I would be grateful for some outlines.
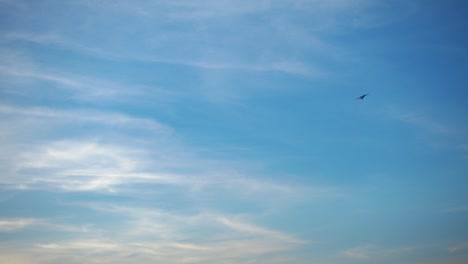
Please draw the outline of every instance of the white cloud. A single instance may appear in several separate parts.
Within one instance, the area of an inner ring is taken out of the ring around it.
[[[278,250],[268,242],[250,241],[222,242],[197,244],[186,242],[133,242],[129,243],[111,242],[104,240],[76,240],[74,241],[64,241],[60,243],[38,244],[34,250],[34,254],[39,263],[59,263],[66,258],[73,261],[68,263],[76,263],[85,262],[91,259],[100,263],[133,263],[138,262],[142,263],[157,262],[174,264],[185,263],[244,263],[243,259],[252,257],[268,261],[271,258],[263,254],[267,253],[271,253]],[[42,260],[46,256],[55,256],[46,260]]]
[[[388,113],[390,117],[400,122],[405,123],[414,128],[419,133],[430,135],[435,139],[430,144],[439,148],[447,148],[459,152],[463,158],[466,158],[465,147],[463,143],[465,142],[465,136],[467,133],[466,128],[452,122],[445,122],[433,116],[416,111],[406,111],[398,110],[393,107],[388,108]]]
[[[185,196],[195,194],[203,194],[196,199],[209,199],[213,195],[226,195],[273,205],[279,201],[288,202],[299,201],[306,196],[311,199],[338,198],[341,190],[326,186],[296,186],[281,182],[272,181],[248,171],[243,160],[224,162],[226,161],[200,156],[196,149],[186,147],[172,128],[151,119],[134,117],[118,113],[87,110],[62,110],[47,108],[23,108],[4,105],[0,105],[0,115],[4,120],[1,132],[4,136],[4,151],[2,156],[3,172],[0,182],[16,189],[51,189],[69,191],[115,192],[139,195],[146,190],[135,192],[132,187],[136,184],[150,186],[159,189],[167,187],[175,188]],[[32,138],[28,143],[18,144],[17,138]],[[134,138],[135,131],[146,139]],[[59,140],[63,132],[68,136]],[[93,133],[87,133],[91,129]]]
[[[350,258],[362,260],[366,260],[370,258],[370,253],[371,255],[372,251],[376,246],[371,244],[367,245],[366,245],[348,249],[344,252],[344,255]]]
[[[444,212],[448,213],[463,212],[468,211],[468,206],[460,206],[462,207],[458,207],[446,209],[441,212]]]
[[[269,239],[275,239],[283,241],[289,243],[293,244],[295,243],[299,244],[305,242],[298,239],[280,232],[270,230],[260,227],[246,223],[238,221],[224,217],[219,217],[218,220],[227,227],[228,227],[236,231],[241,232],[247,233],[253,235],[258,235],[267,237]]]
[[[301,58],[303,54],[312,51],[312,53],[333,52],[333,44],[324,42],[311,28],[335,28],[336,24],[349,25],[348,17],[372,5],[375,1],[362,0],[354,1],[305,1],[299,0],[286,2],[274,0],[260,1],[250,3],[235,1],[209,1],[201,2],[185,1],[140,1],[136,4],[123,1],[84,3],[79,2],[75,8],[80,12],[98,12],[108,19],[116,15],[141,17],[144,12],[149,15],[144,20],[133,19],[131,23],[125,23],[126,27],[138,27],[140,33],[137,38],[132,38],[132,42],[140,43],[140,50],[128,49],[124,52],[115,45],[106,46],[108,42],[99,43],[86,41],[86,29],[82,37],[66,37],[70,34],[48,33],[7,32],[2,38],[4,42],[20,40],[49,45],[54,45],[113,59],[118,58],[129,58],[167,63],[178,63],[189,66],[214,69],[273,70],[314,77],[323,70],[312,63]],[[263,15],[273,13],[277,10],[283,10],[280,16],[272,15],[265,21],[255,23],[255,28],[251,27],[250,21],[245,16],[251,14]],[[175,32],[167,31],[161,32],[146,26],[149,22],[166,25],[182,25],[181,29]],[[301,23],[296,23],[293,18],[301,16],[312,18],[306,27]],[[151,46],[178,51],[161,54]],[[88,20],[92,24],[96,23],[100,29],[101,15]],[[205,23],[206,19],[217,19],[215,23]],[[117,39],[126,30],[118,35],[112,35],[112,39]],[[220,45],[225,34],[227,40]],[[366,12],[362,12],[359,16],[364,17]],[[110,12],[114,15],[109,17]]]
[[[114,263],[118,260],[122,263],[140,261],[144,262],[155,261],[167,263],[239,263],[247,258],[268,259],[267,252],[273,258],[276,253],[290,251],[306,242],[282,232],[265,228],[244,220],[239,220],[239,216],[224,215],[210,212],[188,213],[178,213],[150,208],[130,206],[124,206],[116,204],[90,202],[81,206],[114,216],[116,220],[113,224],[119,223],[118,232],[106,225],[100,225],[100,229],[92,230],[87,234],[87,238],[58,239],[41,239],[48,242],[35,243],[34,248],[27,247],[23,248],[12,247],[9,253],[19,251],[25,256],[34,256],[36,263],[56,263],[61,260],[59,256],[69,257],[78,263],[88,259],[99,260],[100,263]],[[52,259],[45,256],[57,256]]]
[[[414,4],[408,4],[403,1],[337,0],[294,0],[286,2],[279,0],[267,0],[251,2],[228,0],[209,0],[201,2],[196,2],[184,0],[175,2],[166,0],[167,1],[139,1],[138,4],[130,4],[125,1],[113,1],[111,6],[108,1],[95,2],[93,3],[86,2],[87,7],[100,9],[106,12],[115,12],[132,14],[144,18],[148,18],[155,15],[162,16],[169,20],[193,20],[222,19],[253,14],[262,14],[276,10],[293,11],[299,11],[308,13],[312,15],[321,15],[322,20],[328,16],[332,16],[338,22],[345,22],[339,20],[339,15],[348,14],[358,16],[371,15],[362,12],[373,10],[374,12],[386,10],[390,7],[397,7],[406,13],[408,9],[414,8]],[[347,19],[347,17],[343,17],[340,19]],[[370,23],[378,21],[367,21]]]
[[[177,173],[171,172],[171,167],[177,165],[167,163],[163,160],[154,159],[148,150],[125,147],[81,140],[79,141],[61,141],[50,143],[43,147],[31,149],[26,153],[20,154],[15,166],[17,172],[28,171],[29,183],[33,185],[41,184],[54,185],[66,190],[84,191],[114,190],[115,186],[136,183],[171,185],[189,189],[201,191],[207,188],[222,188],[227,191],[238,192],[236,191],[260,193],[264,192],[293,193],[292,187],[249,178],[241,174],[226,171],[220,172],[224,168],[206,163],[209,167],[202,168],[204,161],[190,160],[194,158],[175,161],[181,163],[180,168],[192,164],[200,164],[190,169],[195,170],[202,170],[201,172]],[[172,155],[171,150],[166,147],[164,155]]]
[[[5,218],[0,218],[0,232],[8,232],[15,231],[39,224],[39,219],[27,218],[15,218],[11,219]]]
[[[119,218],[123,218],[128,225],[121,234],[127,238],[141,238],[150,236],[159,241],[191,241],[195,236],[204,235],[202,240],[207,242],[214,241],[249,240],[263,240],[283,244],[285,247],[296,246],[306,242],[283,232],[266,228],[250,223],[244,219],[248,215],[225,215],[213,212],[206,211],[200,211],[195,213],[189,212],[174,212],[161,210],[153,208],[124,206],[115,204],[87,202],[89,203],[73,204],[76,206],[81,206],[92,210],[114,214]]]
[[[440,122],[435,118],[429,116],[422,113],[413,111],[414,112],[398,110],[393,107],[389,107],[388,112],[389,116],[394,119],[411,125],[419,128],[425,131],[432,133],[444,135],[454,135],[460,132],[460,130],[447,124]]]
[[[448,249],[450,252],[454,252],[468,250],[468,243],[464,243],[466,244],[460,244],[452,247]]]
[[[47,122],[50,126],[51,124],[70,123],[92,123],[98,125],[104,125],[113,126],[122,125],[163,133],[170,133],[172,129],[152,119],[146,118],[133,117],[128,115],[114,112],[96,111],[84,109],[66,110],[43,107],[26,107],[24,108],[7,105],[0,105],[0,114],[6,117],[14,118],[20,122],[23,120],[28,120],[31,118],[35,118],[40,121]]]
[[[11,232],[20,231],[24,229],[40,229],[44,230],[44,229],[52,231],[68,232],[72,232],[85,233],[90,231],[90,225],[76,226],[67,224],[63,224],[55,222],[49,219],[33,218],[0,218],[0,232]]]
[[[59,249],[72,250],[83,250],[81,249],[89,250],[91,249],[97,251],[113,250],[118,248],[119,246],[118,244],[100,241],[92,240],[83,240],[81,241],[75,241],[66,243],[56,244],[53,243],[49,244],[39,244],[38,247],[46,249],[51,249],[55,250]]]
[[[324,71],[311,63],[297,60],[292,58],[270,59],[266,61],[244,60],[238,55],[230,55],[224,52],[216,51],[211,47],[206,47],[203,56],[173,57],[168,57],[162,54],[155,56],[141,55],[137,53],[114,52],[98,47],[92,47],[88,45],[81,44],[76,40],[70,40],[65,37],[57,35],[30,33],[11,33],[4,36],[3,41],[15,41],[19,40],[32,42],[44,45],[52,45],[69,49],[107,59],[116,60],[122,62],[126,60],[133,60],[166,64],[175,64],[204,69],[209,70],[236,70],[260,72],[276,71],[294,75],[299,75],[309,77],[320,77],[324,75]],[[40,70],[33,66],[32,62],[29,62],[29,68],[25,68],[24,65],[10,61],[10,64],[0,65],[0,71],[1,73],[22,78],[34,78],[40,80],[54,82],[69,88],[78,89],[87,93],[80,96],[85,99],[97,97],[114,96],[121,94],[134,94],[139,92],[133,84],[131,91],[124,86],[108,81],[83,77],[67,73]],[[164,38],[168,41],[173,43],[167,45],[176,46],[173,42],[188,43],[194,42],[186,38],[195,39],[201,37],[191,33],[184,34],[184,38],[178,38],[178,34],[166,33]],[[218,53],[220,52],[221,57],[215,56],[209,56],[208,53]],[[161,40],[153,39],[153,44],[158,45]],[[316,47],[317,39],[313,39],[313,44],[308,44]],[[312,38],[308,36],[301,36],[311,41]],[[194,50],[199,50],[204,47],[196,46]],[[222,59],[221,56],[227,56],[231,59]],[[321,45],[321,49],[327,49],[325,46]],[[329,47],[328,51],[333,52]],[[161,91],[164,94],[169,92]],[[287,30],[289,35],[291,30]]]
[[[345,263],[369,262],[388,263],[398,263],[407,257],[428,250],[428,245],[414,245],[394,247],[387,247],[379,245],[371,244],[364,245],[347,249],[340,253],[339,259],[343,259],[344,256]],[[340,261],[337,262],[341,263]]]
[[[82,53],[112,61],[118,64],[138,61],[159,64],[175,64],[195,68],[202,79],[208,80],[199,84],[195,91],[210,100],[217,102],[231,101],[249,93],[250,89],[262,89],[252,86],[249,90],[227,85],[229,77],[237,71],[243,71],[259,73],[276,72],[308,78],[326,78],[333,75],[332,69],[338,64],[350,62],[347,47],[339,46],[323,37],[324,33],[350,28],[385,24],[406,15],[409,1],[372,1],[366,0],[334,1],[316,0],[310,1],[296,0],[290,1],[266,0],[249,3],[229,0],[217,1],[210,0],[201,2],[185,1],[140,1],[133,3],[122,1],[75,1],[67,4],[78,13],[97,13],[78,26],[73,23],[73,28],[79,28],[79,33],[69,31],[67,20],[54,23],[54,31],[15,31],[2,33],[1,42],[9,47],[17,41],[34,43]],[[25,67],[20,63],[14,63],[12,68],[3,62],[2,72],[24,82],[24,78],[55,83],[73,93],[76,98],[83,100],[126,100],[128,96],[142,98],[156,92],[154,98],[174,96],[166,89],[152,88],[149,94],[135,83],[125,84],[72,74],[67,72],[35,67]],[[252,18],[252,14],[263,18],[258,21]],[[160,30],[174,27],[178,30]],[[116,33],[115,28],[123,29]],[[390,9],[397,12],[385,12]],[[307,24],[302,20],[307,17]],[[224,87],[222,92],[219,87]]]
[[[15,53],[13,52],[0,52],[0,58],[4,59],[0,64],[0,74],[6,76],[3,81],[8,84],[3,92],[11,94],[19,94],[25,96],[40,94],[44,90],[53,91],[53,96],[71,97],[78,101],[96,101],[101,102],[105,101],[120,102],[130,101],[143,98],[150,98],[158,103],[171,100],[181,95],[156,86],[148,86],[134,83],[130,84],[126,84],[122,82],[111,81],[90,76],[86,76],[69,73],[64,70],[59,70],[36,64],[33,60],[28,59],[26,55],[14,54],[5,55],[5,53]],[[40,86],[41,82],[45,82],[54,84],[54,86]],[[16,87],[20,84],[21,88]]]
[[[98,55],[102,53],[102,51],[98,49],[94,49],[85,45],[81,45],[56,33],[42,33],[44,34],[36,33],[14,32],[9,32],[9,33],[2,35],[0,39],[2,42],[19,41],[24,41],[46,45],[54,45],[60,47],[67,48],[75,50],[80,50],[81,52]]]
[[[4,136],[4,151],[2,156],[3,174],[0,181],[12,188],[23,189],[49,188],[71,191],[118,192],[133,193],[132,185],[137,184],[152,185],[156,188],[175,187],[186,195],[194,193],[222,193],[247,199],[277,202],[282,199],[286,201],[290,199],[296,200],[306,192],[311,197],[336,197],[340,191],[326,186],[295,186],[268,180],[246,171],[242,161],[228,162],[199,156],[196,149],[186,148],[171,128],[152,119],[140,118],[117,113],[87,110],[62,110],[47,108],[23,108],[4,105],[0,105],[0,114],[3,118],[3,125],[0,131]],[[17,144],[17,138],[31,138],[30,143]],[[135,131],[146,136],[144,140],[131,136]],[[67,139],[55,139],[61,135],[63,130],[67,135]],[[88,128],[99,133],[93,132],[89,137]]]

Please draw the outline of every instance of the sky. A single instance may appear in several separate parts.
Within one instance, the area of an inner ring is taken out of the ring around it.
[[[461,0],[257,0],[137,0],[133,1],[113,0],[0,0],[0,262],[9,264],[108,263],[224,264],[273,263],[353,264],[362,263],[399,264],[468,264],[468,71],[468,2]],[[355,100],[361,94],[370,94],[363,100]]]

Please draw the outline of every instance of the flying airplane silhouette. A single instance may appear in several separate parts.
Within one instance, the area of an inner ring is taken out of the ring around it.
[[[358,100],[362,100],[369,94],[364,94],[362,95],[355,99]]]

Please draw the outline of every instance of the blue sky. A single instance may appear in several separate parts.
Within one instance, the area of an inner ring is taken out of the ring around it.
[[[57,1],[0,0],[0,263],[194,263],[215,264],[255,263],[342,264],[367,263],[396,264],[467,263],[468,255],[468,174],[468,73],[468,6],[465,1],[341,0],[270,0],[248,1],[220,0]],[[354,100],[363,93],[370,93],[363,101]]]

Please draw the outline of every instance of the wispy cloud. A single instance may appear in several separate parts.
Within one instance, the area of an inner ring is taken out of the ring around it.
[[[92,249],[96,251],[101,251],[118,249],[119,245],[112,243],[100,241],[92,240],[85,240],[83,241],[76,241],[60,244],[41,244],[37,245],[38,247],[46,249],[50,249],[55,250],[59,249],[72,250],[80,250],[84,249],[88,250]]]
[[[466,244],[460,244],[452,247],[448,249],[450,252],[454,252],[468,250],[468,243],[464,243]]]
[[[426,131],[439,134],[453,134],[457,132],[455,129],[434,120],[434,119],[426,117],[422,114],[414,112],[398,112],[392,109],[390,111],[390,116],[395,119],[409,124],[420,128]]]
[[[89,225],[79,226],[75,226],[67,224],[63,224],[52,221],[48,219],[36,218],[0,218],[0,232],[11,232],[20,231],[27,228],[32,229],[36,229],[65,232],[82,232],[80,233],[88,232],[90,227]]]
[[[367,244],[359,246],[350,248],[343,251],[339,254],[341,256],[337,258],[337,263],[352,263],[371,263],[375,262],[384,263],[397,263],[406,257],[415,254],[428,250],[428,245],[414,245],[395,247],[388,247],[380,245],[374,244]]]
[[[85,109],[62,110],[44,107],[27,107],[23,108],[9,105],[0,105],[0,113],[5,116],[16,117],[18,121],[29,118],[36,118],[50,124],[55,123],[71,122],[90,123],[106,125],[111,126],[126,125],[130,127],[135,127],[146,130],[162,133],[171,133],[171,128],[152,119],[146,118],[133,117],[128,115],[114,112],[96,111]]]
[[[255,218],[269,206],[280,207],[291,197],[302,196],[308,187],[300,187],[265,179],[214,159],[208,159],[197,155],[196,150],[187,147],[178,139],[174,129],[153,119],[136,117],[119,113],[94,110],[67,110],[42,107],[25,107],[1,105],[0,116],[4,125],[7,120],[15,125],[2,126],[3,139],[6,143],[5,151],[10,153],[1,159],[2,176],[0,181],[11,190],[26,192],[33,190],[62,193],[79,192],[119,195],[144,202],[140,206],[101,202],[90,197],[81,202],[69,203],[68,206],[78,206],[97,213],[90,213],[84,224],[75,226],[56,222],[51,219],[8,219],[2,222],[3,230],[20,230],[26,228],[44,228],[64,232],[80,232],[75,236],[59,236],[53,239],[43,239],[31,248],[26,246],[9,248],[9,252],[20,252],[24,259],[32,258],[37,263],[57,263],[72,259],[77,263],[90,259],[103,262],[114,262],[118,260],[125,263],[126,259],[172,263],[236,263],[246,258],[255,257],[269,259],[263,255],[286,252],[302,245],[305,241],[284,232],[263,227],[255,222]],[[248,203],[258,205],[259,211],[238,214],[220,213],[212,204],[219,198],[230,198],[232,203]],[[155,200],[172,201],[174,195],[188,203],[176,211],[166,210],[154,205],[145,207],[146,202]],[[76,131],[65,138],[44,136],[37,132],[46,126],[52,135],[60,135],[63,129]],[[11,144],[11,138],[32,136],[33,140],[21,147]],[[114,219],[112,226],[106,226],[92,218],[97,214],[109,216]],[[141,140],[133,138],[130,130],[136,129],[141,133],[151,135],[152,140]],[[334,195],[336,190],[318,187],[313,191],[320,196]],[[100,132],[91,136],[86,132],[91,128]],[[20,123],[25,129],[17,129]],[[135,189],[135,185],[146,187]]]
[[[8,232],[15,231],[26,228],[31,226],[36,225],[40,222],[38,219],[26,218],[9,219],[7,218],[0,218],[0,232]]]
[[[214,243],[196,244],[185,242],[142,242],[122,243],[97,240],[80,240],[76,241],[64,241],[60,243],[42,244],[37,245],[33,252],[40,261],[35,263],[44,263],[41,258],[48,255],[57,256],[48,260],[47,263],[59,263],[66,258],[73,258],[77,263],[91,259],[101,262],[108,263],[117,261],[120,263],[134,263],[134,261],[145,262],[154,261],[174,264],[185,263],[238,263],[244,259],[254,257],[258,259],[263,259],[267,261],[272,258],[272,263],[276,263],[273,258],[265,255],[267,253],[271,253],[277,250],[269,242],[259,243],[250,243],[250,241],[222,242]]]
[[[446,209],[441,212],[451,213],[462,212],[468,211],[468,206],[460,206],[462,207],[458,207]]]
[[[266,228],[250,223],[245,218],[249,215],[225,215],[218,213],[205,210],[198,212],[175,212],[143,207],[132,207],[115,204],[89,202],[76,204],[73,206],[80,206],[94,210],[115,214],[126,219],[132,219],[126,223],[131,223],[132,227],[127,229],[127,232],[137,237],[146,235],[151,232],[163,239],[187,240],[195,233],[204,232],[206,241],[224,239],[249,239],[253,238],[271,240],[293,245],[304,243],[304,241],[282,232]],[[206,229],[210,226],[214,228]]]
[[[34,107],[24,108],[6,105],[0,105],[0,111],[1,121],[3,125],[0,131],[4,148],[1,154],[1,159],[3,174],[0,181],[13,187],[22,189],[40,185],[53,186],[69,190],[90,190],[105,189],[123,181],[111,175],[122,173],[128,177],[132,169],[141,164],[136,158],[142,153],[135,146],[144,144],[141,140],[132,138],[128,135],[129,131],[139,131],[140,135],[157,135],[155,142],[160,141],[160,150],[164,141],[166,145],[178,140],[173,137],[171,128],[152,119],[134,117],[119,113],[88,110],[60,110],[48,108]],[[123,145],[103,142],[116,141],[119,137],[129,143]],[[93,126],[92,130],[99,131],[98,135],[89,135],[89,125]],[[56,135],[62,135],[66,132],[69,139],[57,139]],[[29,143],[16,140],[19,138],[30,138]],[[120,129],[123,133],[111,135],[115,129]],[[135,147],[129,148],[132,141]],[[71,127],[74,132],[70,134]]]
[[[408,114],[394,115],[393,117],[404,122],[420,127],[431,132],[439,133],[444,134],[451,134],[453,130],[452,130],[446,126],[440,124],[436,122],[421,115],[413,113],[406,113]]]
[[[202,56],[195,57],[191,56],[185,57],[149,56],[147,55],[143,56],[136,53],[130,53],[114,52],[98,47],[94,47],[80,43],[76,40],[67,39],[66,37],[57,35],[30,33],[12,33],[4,36],[3,41],[26,41],[44,45],[51,45],[106,59],[115,60],[123,62],[127,60],[180,65],[210,70],[235,70],[261,72],[281,72],[294,75],[298,75],[310,77],[320,77],[324,75],[324,70],[320,69],[315,65],[299,60],[292,58],[268,59],[265,61],[239,60],[239,56],[228,55],[231,58],[237,57],[237,60],[227,59],[221,59],[227,55],[226,52],[220,52],[221,57],[210,55],[208,53],[220,53],[207,46],[207,52]],[[20,77],[35,78],[41,80],[55,82],[71,88],[88,88],[93,87],[93,92],[96,96],[100,94],[107,94],[119,92],[122,93],[126,91],[118,84],[63,73],[57,74],[31,69],[25,69],[19,65],[3,65],[0,69],[2,73]],[[198,38],[195,34],[189,33],[183,39],[179,39],[176,34],[171,41],[182,42],[193,42],[186,39],[188,35],[195,39]],[[155,39],[150,41],[158,45],[161,40]]]
[[[416,6],[415,4],[409,4],[404,1],[395,1],[391,2],[385,1],[353,0],[352,1],[332,0],[312,0],[308,1],[298,0],[286,1],[270,0],[255,2],[240,2],[231,0],[215,1],[211,0],[200,3],[195,3],[191,1],[160,1],[156,2],[148,1],[141,1],[139,5],[131,5],[124,1],[119,1],[110,7],[106,2],[97,2],[86,5],[89,7],[100,8],[104,10],[109,9],[114,12],[123,12],[130,13],[143,18],[147,18],[158,14],[170,20],[188,20],[193,21],[230,18],[238,16],[246,16],[252,14],[262,14],[276,10],[285,10],[291,12],[302,12],[312,15],[319,16],[322,20],[315,23],[326,22],[330,23],[333,22],[333,26],[351,21],[356,20],[353,26],[367,27],[372,26],[379,26],[396,21],[396,14],[389,14],[385,15],[384,12],[396,7],[402,11],[397,17],[401,17],[414,10]],[[332,17],[327,22],[326,17]],[[370,14],[372,10],[375,14]]]
[[[207,1],[200,3],[194,3],[190,1],[139,1],[138,5],[130,4],[124,1],[85,3],[77,3],[75,8],[83,12],[97,12],[105,16],[109,13],[135,17],[132,23],[127,23],[125,27],[139,27],[140,36],[132,40],[140,43],[143,54],[132,48],[132,52],[119,50],[117,45],[91,44],[86,41],[86,30],[83,29],[84,36],[80,38],[75,35],[46,32],[42,33],[10,32],[3,35],[3,41],[26,41],[48,45],[54,45],[110,58],[130,58],[147,59],[160,62],[179,63],[190,66],[216,69],[275,70],[293,74],[316,76],[317,65],[310,66],[301,56],[311,52],[316,55],[326,51],[328,54],[333,51],[333,44],[324,41],[317,33],[319,28],[334,29],[338,26],[351,25],[350,21],[360,21],[359,25],[379,24],[376,22],[385,12],[376,15],[376,11],[385,10],[389,7],[406,10],[407,8],[403,1],[391,4],[367,0],[349,1],[307,1],[297,0],[286,3],[275,0],[269,0],[253,3],[247,3],[235,1]],[[159,32],[152,27],[143,26],[150,21],[160,24],[179,25],[178,32]],[[276,14],[277,10],[284,10],[281,14],[256,24],[253,36],[249,23],[252,15],[263,16],[267,14]],[[176,53],[161,54],[154,49],[148,50],[148,41],[155,47],[175,49],[179,47],[184,47]],[[308,22],[306,27],[300,23],[296,23],[291,17],[304,17],[304,16],[317,18]],[[227,30],[228,41],[221,45],[215,45],[223,41],[217,37],[222,29]],[[96,16],[87,22],[101,27],[100,16]],[[209,60],[215,55],[218,60]],[[229,27],[234,22],[237,27]],[[246,53],[255,55],[246,57]],[[373,20],[366,20],[370,15]],[[208,22],[216,19],[216,23]]]
[[[169,157],[157,160],[151,158],[151,153],[141,149],[133,149],[106,144],[101,144],[90,141],[64,141],[48,144],[45,148],[31,149],[28,153],[20,154],[15,169],[20,173],[27,173],[31,185],[46,184],[55,185],[67,190],[85,191],[112,190],[119,185],[139,183],[171,185],[192,190],[202,190],[206,188],[222,188],[228,191],[236,191],[237,189],[245,191],[260,192],[267,190],[283,193],[292,193],[291,187],[248,178],[239,173],[235,173],[225,170],[222,175],[214,175],[210,168],[199,167],[203,161],[196,165],[196,160],[178,160],[183,163],[179,166],[165,162]],[[183,174],[170,172],[174,169],[193,166],[191,169],[199,172]],[[166,149],[166,155],[173,155],[170,149]],[[212,169],[218,171],[223,170],[216,165]],[[45,177],[46,173],[50,177]]]
[[[36,33],[14,32],[10,32],[1,36],[0,41],[5,43],[15,41],[23,41],[30,42],[43,45],[51,45],[56,46],[62,48],[67,48],[73,50],[77,50],[84,53],[98,55],[105,55],[110,58],[111,53],[106,53],[99,49],[92,48],[92,47],[80,44],[56,33]]]
[[[239,232],[243,232],[254,235],[259,235],[267,237],[270,239],[274,238],[283,241],[290,243],[297,243],[299,244],[305,242],[280,232],[270,230],[256,226],[250,224],[232,220],[225,217],[219,217],[218,219],[221,223],[230,228],[234,230]]]
[[[287,251],[302,245],[306,242],[283,232],[262,227],[233,216],[207,212],[191,214],[186,212],[182,214],[153,208],[131,207],[114,204],[105,204],[89,203],[82,206],[108,214],[113,214],[122,224],[118,233],[113,232],[107,239],[97,238],[66,240],[36,244],[33,251],[36,256],[52,254],[65,256],[102,258],[103,262],[111,262],[118,259],[125,262],[131,255],[133,260],[138,259],[149,261],[162,261],[166,263],[236,263],[246,258],[255,257],[267,261],[270,257],[264,254],[273,254]],[[101,236],[112,231],[103,226],[100,232]],[[75,254],[78,250],[81,254]]]
[[[41,92],[50,91],[53,96],[69,97],[77,101],[84,101],[107,102],[105,101],[118,102],[133,101],[137,99],[150,98],[155,101],[160,102],[169,101],[181,95],[153,85],[150,86],[138,83],[129,83],[115,81],[94,77],[91,75],[86,76],[78,74],[71,73],[66,70],[53,68],[39,64],[25,54],[8,49],[0,52],[0,58],[2,58],[2,62],[0,62],[0,74],[5,76],[4,80],[6,88],[1,92],[12,94],[18,94],[30,97],[33,95],[40,94],[38,87],[41,87]],[[42,83],[54,84],[50,86],[43,86]],[[16,86],[21,85],[21,90]]]
[[[35,189],[124,193],[132,194],[134,185],[152,186],[158,190],[165,187],[176,188],[185,196],[195,193],[204,194],[197,199],[203,199],[222,194],[258,202],[264,205],[269,204],[273,205],[281,201],[287,202],[300,201],[305,195],[309,199],[335,199],[340,196],[341,190],[330,186],[299,186],[269,180],[258,173],[248,171],[241,160],[227,163],[221,160],[200,156],[196,149],[187,148],[172,128],[153,119],[134,117],[120,113],[85,110],[60,110],[48,108],[23,108],[6,105],[0,105],[0,114],[8,121],[0,132],[5,136],[5,154],[2,159],[4,173],[0,181],[14,189]],[[76,133],[68,133],[67,139],[58,139],[48,136],[41,137],[35,136],[35,140],[30,144],[12,145],[16,137],[31,137],[30,131],[41,132],[37,135],[46,134],[58,135],[71,129]],[[138,134],[149,136],[145,141],[131,136],[137,130]],[[93,130],[100,133],[88,133],[87,125],[92,125]],[[140,190],[135,195],[141,195],[146,190]]]
[[[368,245],[366,245],[348,249],[344,252],[344,255],[350,258],[362,260],[366,260],[370,258],[371,251],[377,246],[370,244]]]
[[[201,2],[183,1],[140,1],[135,5],[124,1],[74,2],[69,3],[77,12],[99,14],[87,18],[86,22],[78,26],[79,33],[69,31],[67,20],[54,24],[58,29],[53,31],[33,32],[21,30],[6,32],[1,36],[1,42],[6,46],[12,46],[16,42],[28,42],[85,54],[112,61],[119,64],[137,61],[158,64],[169,64],[189,67],[197,70],[200,77],[210,80],[227,80],[229,76],[240,71],[258,73],[279,73],[313,79],[330,77],[337,65],[349,62],[350,54],[345,47],[337,45],[322,35],[327,33],[351,28],[370,27],[380,25],[395,20],[394,15],[406,13],[409,8],[405,1],[395,1],[391,2],[362,0],[351,1],[297,0],[285,2],[272,0],[249,3],[228,0],[218,1],[210,1]],[[83,99],[104,98],[122,98],[144,89],[136,89],[132,83],[133,90],[122,84],[75,75],[61,71],[55,72],[17,67],[2,70],[6,74],[57,83],[80,92],[75,94]],[[228,81],[213,84],[209,81],[199,83],[196,90],[209,100],[222,102],[239,98],[238,94],[245,94],[256,87],[244,89],[227,85]],[[108,28],[108,25],[127,29],[115,34],[113,28]],[[93,32],[101,32],[102,41],[96,40],[96,36]],[[166,27],[178,29],[163,32],[158,29]],[[385,15],[389,9],[402,12],[389,12],[393,16]],[[229,91],[218,92],[220,86]],[[120,15],[123,19],[113,19]],[[160,94],[168,92],[164,88]],[[306,17],[308,22],[302,22]]]

